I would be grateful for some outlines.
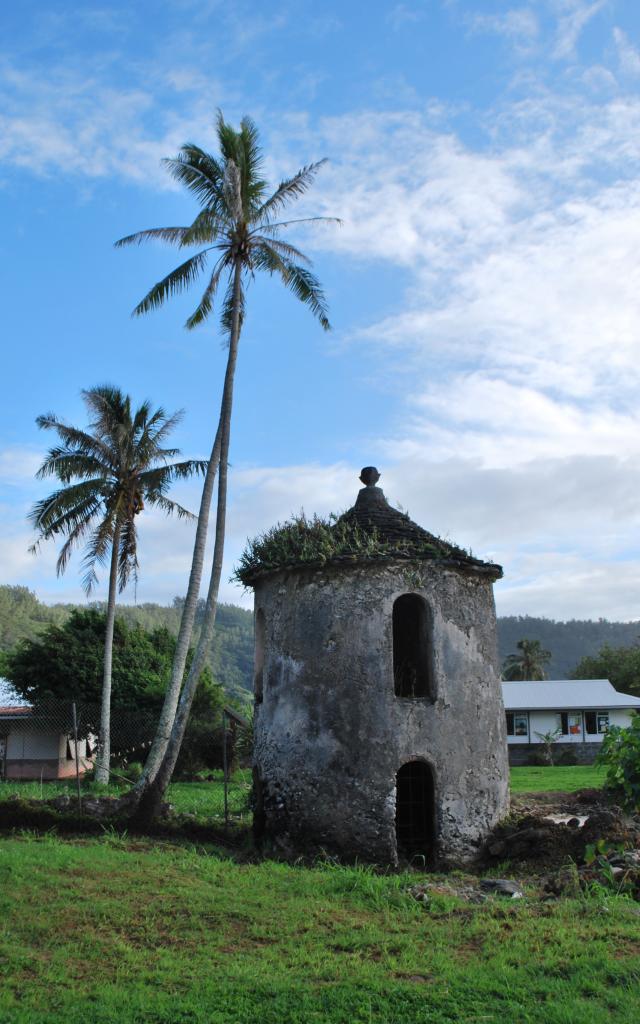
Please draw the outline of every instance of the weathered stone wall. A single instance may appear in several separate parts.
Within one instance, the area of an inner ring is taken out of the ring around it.
[[[464,861],[471,858],[487,832],[508,811],[508,774],[505,723],[497,661],[496,626],[491,581],[426,562],[399,562],[278,573],[256,582],[256,610],[264,614],[262,701],[256,705],[254,762],[259,780],[258,820],[264,823],[264,838],[275,850],[288,856],[321,851],[383,863],[396,864],[395,807],[396,772],[411,759],[425,760],[433,769],[436,802],[435,853],[438,860]],[[432,615],[435,701],[395,697],[393,677],[392,607],[396,598],[405,593],[416,593],[428,602]]]
[[[558,742],[553,744],[553,756],[555,764],[570,763],[581,765],[589,765],[593,764],[602,745],[596,742],[590,743],[562,743]],[[510,744],[508,749],[510,766],[523,766],[536,764],[539,757],[544,754],[544,746],[540,744]]]

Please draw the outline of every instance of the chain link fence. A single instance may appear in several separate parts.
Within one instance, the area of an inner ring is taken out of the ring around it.
[[[81,702],[52,700],[0,708],[0,799],[17,795],[29,798],[47,799],[65,793],[82,801],[82,795],[95,792],[94,774],[100,755],[100,706]],[[221,724],[212,723],[211,736],[215,749],[212,760],[220,765],[191,771],[188,780],[172,784],[168,799],[177,812],[212,820],[244,819],[250,815],[250,771],[235,770],[235,752],[246,747],[251,725],[231,708],[225,708]],[[147,710],[115,708],[111,713],[110,742],[110,793],[124,792],[138,778],[156,732],[158,714]]]

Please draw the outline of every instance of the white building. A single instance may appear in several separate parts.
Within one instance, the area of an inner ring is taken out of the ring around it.
[[[71,777],[76,774],[76,752],[73,738],[63,723],[55,720],[54,716],[48,721],[35,713],[29,705],[0,707],[0,778],[9,780],[60,779]],[[91,739],[78,739],[78,770],[81,775],[93,767],[93,754]]]
[[[554,755],[570,754],[581,763],[592,763],[609,726],[629,727],[634,710],[640,710],[640,698],[616,691],[608,679],[588,680],[506,681],[502,683],[504,705],[506,714],[510,764],[526,764],[532,756],[541,750],[541,735],[557,732],[557,737]]]

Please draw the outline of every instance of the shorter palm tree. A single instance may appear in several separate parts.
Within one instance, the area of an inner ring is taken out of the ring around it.
[[[57,574],[63,573],[75,548],[85,542],[82,584],[88,596],[98,582],[96,566],[110,564],[104,656],[100,736],[95,780],[105,783],[109,781],[111,676],[116,596],[138,572],[136,516],[147,506],[156,507],[169,514],[193,518],[190,512],[166,496],[170,486],[176,480],[206,471],[207,461],[170,462],[179,454],[179,449],[163,447],[166,438],[182,418],[182,411],[168,416],[161,407],[153,411],[148,401],[132,412],[131,399],[115,387],[107,385],[83,391],[82,396],[92,419],[87,432],[68,425],[53,414],[37,417],[38,427],[57,432],[60,443],[50,449],[37,474],[38,478],[55,477],[65,485],[35,504],[28,516],[39,535],[31,550],[38,551],[41,542],[58,537],[66,538],[57,559]]]
[[[507,656],[503,664],[503,678],[510,681],[523,680],[546,680],[546,667],[552,656],[550,651],[541,648],[541,642],[537,640],[522,639],[515,644],[519,652]]]

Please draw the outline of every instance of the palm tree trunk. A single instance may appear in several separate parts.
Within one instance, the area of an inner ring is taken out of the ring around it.
[[[215,479],[219,464],[222,435],[221,420],[218,426],[205,477],[200,505],[188,587],[181,618],[172,667],[172,675],[165,697],[153,743],[148,755],[142,775],[132,790],[130,803],[135,805],[139,797],[157,774],[168,746],[183,681],[185,666],[192,634],[202,576],[208,528],[209,515]]]
[[[116,524],[113,536],[109,583],[104,650],[103,679],[101,703],[100,732],[95,775],[96,782],[103,784],[108,784],[110,775],[110,721],[113,641],[115,618],[117,583],[118,562],[121,528],[120,524]]]
[[[237,259],[234,272],[233,315],[227,368],[220,415],[221,439],[214,555],[203,624],[196,651],[181,696],[163,761],[153,781],[148,785],[140,802],[136,818],[139,823],[145,823],[157,816],[165,793],[172,776],[183,739],[199,678],[207,658],[215,621],[224,550],[226,517],[228,461],[234,378],[240,331],[241,264]]]

